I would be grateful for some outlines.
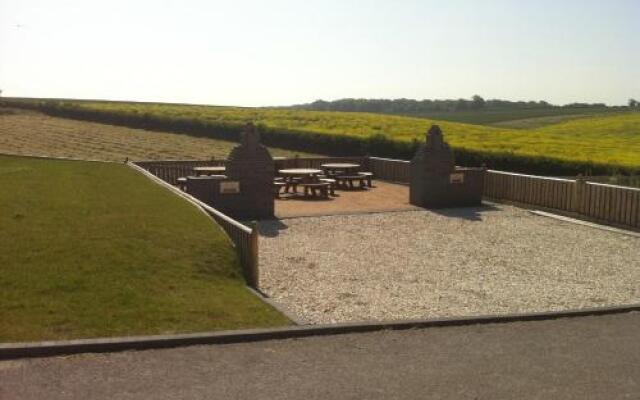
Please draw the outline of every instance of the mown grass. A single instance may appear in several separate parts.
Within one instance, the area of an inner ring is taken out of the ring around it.
[[[229,240],[220,229],[194,207],[122,164],[43,160],[30,158],[0,156],[0,317],[0,341],[5,342],[181,332],[258,327],[280,326],[288,323],[286,318],[247,291],[242,278],[238,260]]]
[[[440,125],[462,163],[474,163],[486,161],[489,166],[526,172],[562,174],[584,172],[595,168],[594,173],[612,173],[616,171],[631,173],[640,171],[640,113],[633,112],[601,117],[578,119],[534,129],[510,129],[380,114],[306,111],[283,109],[223,107],[119,102],[73,101],[41,102],[30,100],[22,104],[72,117],[108,121],[115,124],[149,126],[180,132],[221,137],[237,137],[241,125],[249,121],[255,121],[263,127],[264,137],[272,145],[335,154],[360,150],[374,155],[404,157],[411,156],[417,141],[422,141],[426,130],[435,123]]]

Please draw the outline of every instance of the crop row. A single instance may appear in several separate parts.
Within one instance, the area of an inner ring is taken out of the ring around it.
[[[139,128],[165,131],[226,140],[239,141],[244,120],[236,115],[236,119],[207,118],[186,113],[182,116],[177,112],[164,112],[148,105],[149,112],[139,112],[146,107],[129,107],[129,103],[108,103],[50,100],[5,99],[0,104],[4,105],[35,109],[54,116]],[[258,127],[264,144],[272,147],[338,156],[349,155],[369,155],[410,160],[420,142],[415,138],[410,139],[390,137],[382,133],[363,135],[328,133],[282,127],[275,127],[259,122]],[[640,174],[640,167],[633,167],[612,163],[572,160],[536,155],[531,156],[514,153],[510,151],[490,151],[467,148],[453,145],[457,165],[476,166],[484,164],[490,168],[535,174],[564,176],[582,174],[596,175],[631,174]],[[189,106],[175,106],[185,109]]]

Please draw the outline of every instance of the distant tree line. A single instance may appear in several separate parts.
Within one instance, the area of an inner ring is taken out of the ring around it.
[[[435,100],[429,99],[419,100],[402,98],[398,99],[364,99],[346,98],[333,101],[317,100],[311,103],[291,106],[293,108],[320,111],[370,112],[377,113],[408,114],[414,114],[434,112],[449,112],[493,110],[541,109],[558,108],[608,108],[604,103],[573,103],[560,106],[551,104],[545,101],[512,101],[496,99],[486,100],[477,94],[470,99],[457,99]],[[634,101],[634,106],[638,103]]]

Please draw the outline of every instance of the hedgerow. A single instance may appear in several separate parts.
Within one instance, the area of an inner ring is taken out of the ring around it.
[[[338,156],[369,155],[410,160],[420,142],[417,137],[390,135],[384,132],[390,129],[388,121],[381,120],[381,124],[369,127],[374,133],[366,134],[363,128],[359,134],[319,132],[317,126],[328,123],[326,113],[314,120],[314,115],[303,111],[288,111],[273,110],[273,115],[278,115],[280,119],[277,125],[271,120],[261,121],[262,115],[269,115],[270,110],[173,105],[159,105],[151,103],[132,103],[23,99],[4,99],[0,105],[36,109],[49,115],[137,128],[165,131],[233,141],[239,141],[244,123],[255,119],[264,144],[272,147]],[[640,161],[635,165],[625,165],[621,163],[566,159],[551,156],[519,154],[503,145],[506,149],[485,150],[458,145],[454,141],[453,146],[457,165],[474,166],[485,165],[489,168],[534,174],[566,176],[580,174],[599,175],[640,174]],[[506,143],[513,134],[508,131],[489,130],[478,133],[486,135],[504,135]],[[472,125],[458,124],[457,129],[477,129]],[[332,129],[340,129],[338,121]],[[527,132],[518,131],[521,136]]]

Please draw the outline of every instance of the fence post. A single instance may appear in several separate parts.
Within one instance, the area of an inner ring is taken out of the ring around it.
[[[258,224],[256,221],[252,221],[250,225],[251,229],[249,248],[250,256],[248,276],[248,283],[250,287],[257,289],[259,286],[259,254],[258,241],[259,235]]]
[[[582,213],[582,206],[581,206],[585,188],[586,181],[582,175],[578,175],[573,185],[572,200],[572,211],[578,213]]]

